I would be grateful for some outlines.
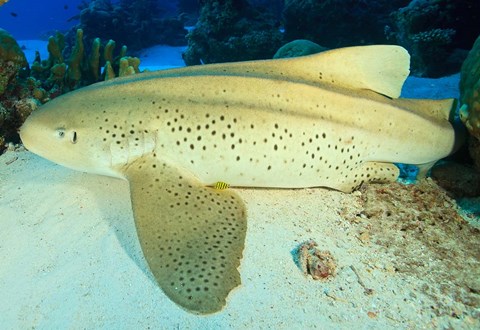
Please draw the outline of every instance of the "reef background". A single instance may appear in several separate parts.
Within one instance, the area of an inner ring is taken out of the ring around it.
[[[79,0],[36,2],[25,0],[14,0],[0,6],[0,27],[8,31],[17,39],[45,39],[59,31],[71,36],[67,41],[67,50],[73,42],[75,31],[79,28],[84,29],[86,45],[94,38],[113,39],[118,43],[127,45],[132,51],[158,44],[189,45],[184,57],[186,64],[191,64],[264,58],[271,58],[281,45],[297,39],[307,39],[327,48],[333,48],[356,45],[387,43],[399,44],[407,48],[412,55],[412,71],[414,75],[436,77],[458,72],[462,62],[480,32],[480,2],[473,0],[455,2],[444,0],[347,1],[339,0],[316,1],[270,0],[185,0],[169,1],[147,0]]]
[[[80,323],[86,327],[179,327],[237,328],[242,327],[281,328],[293,322],[304,327],[362,327],[375,329],[419,327],[446,328],[479,328],[479,231],[467,223],[466,218],[474,224],[474,217],[458,209],[462,203],[475,207],[478,215],[480,178],[472,169],[474,164],[465,150],[455,159],[463,165],[434,173],[436,182],[429,179],[414,185],[369,185],[350,195],[323,189],[278,190],[240,190],[248,205],[249,221],[245,254],[241,269],[243,285],[233,293],[225,311],[211,317],[199,319],[182,311],[164,296],[149,276],[136,239],[130,206],[124,202],[128,195],[127,184],[112,179],[76,173],[47,162],[19,148],[16,130],[32,110],[61,93],[104,78],[76,79],[70,88],[67,72],[85,72],[86,64],[78,60],[83,53],[89,59],[97,37],[101,37],[101,47],[107,48],[109,39],[117,39],[116,54],[126,55],[120,48],[124,43],[132,56],[138,56],[142,63],[123,61],[131,74],[138,68],[179,65],[194,64],[273,57],[281,45],[288,56],[343,46],[398,42],[412,53],[412,74],[423,78],[409,78],[403,95],[410,97],[460,97],[458,86],[462,62],[462,103],[467,106],[461,114],[471,133],[469,147],[478,151],[480,47],[478,40],[466,63],[467,54],[480,32],[480,2],[468,0],[457,2],[443,0],[385,1],[275,1],[213,0],[168,2],[156,1],[95,1],[68,2],[11,0],[0,8],[0,25],[14,35],[0,38],[0,139],[0,153],[4,147],[9,150],[0,157],[0,271],[0,311],[0,323],[15,328],[33,327],[67,327]],[[305,277],[295,264],[291,253],[301,242],[314,240],[337,259],[337,276],[328,283],[319,283]],[[65,35],[63,52],[50,48],[36,67],[45,74],[35,76],[32,56],[30,42],[15,42],[15,38],[47,39],[57,28]],[[159,57],[144,48],[158,43],[174,45]],[[300,50],[287,42],[307,38],[317,45],[301,43]],[[48,83],[54,73],[62,90]],[[171,49],[175,51],[175,62],[165,62]],[[114,55],[110,60],[120,68],[120,55]],[[440,79],[424,79],[452,74],[456,75]],[[450,188],[448,193],[435,182]],[[78,52],[79,39],[85,47]],[[366,285],[374,294],[365,294]]]

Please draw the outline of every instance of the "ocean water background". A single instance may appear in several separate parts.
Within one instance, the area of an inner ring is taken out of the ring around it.
[[[55,0],[43,1],[21,0],[10,0],[0,8],[0,27],[6,30],[10,33],[17,39],[31,39],[46,38],[51,31],[60,30],[60,31],[67,30],[76,24],[77,20],[67,21],[72,17],[81,13],[77,7],[82,1],[80,0]]]
[[[74,0],[53,0],[43,1],[21,0],[10,0],[0,7],[0,27],[6,30],[14,36],[16,40],[23,39],[47,39],[56,30],[63,32],[68,30],[78,23],[78,19],[74,18],[81,13],[78,7],[83,2],[90,3],[90,1]],[[159,8],[163,9],[163,12],[170,12],[175,10],[177,1],[170,1],[157,1]],[[120,0],[111,0],[110,3],[118,3]]]

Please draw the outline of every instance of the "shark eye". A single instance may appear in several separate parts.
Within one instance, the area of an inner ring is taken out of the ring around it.
[[[74,145],[77,141],[77,133],[78,132],[74,131],[73,130],[71,138],[71,141]]]
[[[61,128],[59,129],[57,129],[56,132],[56,136],[59,138],[63,138],[65,135],[65,130]]]

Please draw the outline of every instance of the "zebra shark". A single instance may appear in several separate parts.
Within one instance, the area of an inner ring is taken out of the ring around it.
[[[32,113],[20,130],[21,139],[29,150],[54,162],[76,170],[128,180],[138,238],[151,272],[166,295],[186,310],[199,314],[217,313],[225,306],[228,294],[241,283],[238,269],[242,256],[247,226],[247,210],[242,200],[232,187],[300,188],[305,187],[326,187],[349,193],[364,182],[397,180],[399,173],[396,162],[428,167],[453,151],[455,143],[454,130],[448,119],[455,100],[399,99],[402,86],[409,73],[409,56],[406,50],[398,46],[377,45],[343,48],[298,58],[206,65],[139,74],[98,83],[58,97]]]

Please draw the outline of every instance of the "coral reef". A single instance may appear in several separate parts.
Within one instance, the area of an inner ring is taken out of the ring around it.
[[[285,40],[307,39],[329,48],[335,48],[354,45],[388,43],[396,43],[405,47],[412,56],[412,73],[418,76],[437,77],[458,72],[467,50],[471,47],[476,37],[480,32],[480,26],[478,22],[480,14],[480,2],[475,0],[467,0],[460,2],[454,2],[447,0],[419,0],[371,1],[352,1],[330,0],[325,1],[305,0],[300,1],[286,0],[284,12]]]
[[[12,83],[19,71],[23,68],[27,67],[27,61],[23,52],[16,41],[6,30],[0,29],[0,96],[4,94],[9,86],[13,85]]]
[[[224,1],[214,0],[204,0],[202,4],[200,16],[195,28],[187,34],[188,48],[183,55],[184,60],[187,65],[195,65],[203,63],[212,63],[271,58],[282,43],[282,35],[279,29],[279,24],[272,15],[267,12],[261,12],[244,0],[228,0]]]
[[[113,39],[122,44],[127,44],[131,50],[137,50],[158,44],[166,44],[175,46],[182,45],[186,43],[185,39],[186,31],[181,20],[173,17],[161,17],[161,9],[158,2],[154,0],[141,0],[133,1],[123,0],[113,3],[109,0],[94,0],[88,3],[85,0],[80,7],[79,24],[74,27],[67,38],[68,40],[73,39],[76,29],[82,29],[85,34],[87,43],[91,43],[94,37],[98,37],[102,39]]]
[[[461,102],[460,117],[471,135],[469,141],[469,146],[470,154],[474,160],[477,169],[480,171],[480,36],[479,36],[473,46],[462,66],[460,85]]]
[[[295,40],[288,43],[284,45],[280,48],[278,50],[273,57],[274,59],[279,58],[285,58],[301,56],[309,55],[321,52],[327,50],[327,48],[321,46],[315,43],[308,40],[302,39],[298,39],[300,40]]]
[[[389,21],[389,14],[394,10],[408,3],[408,0],[379,1],[357,1],[329,0],[325,1],[307,0],[298,1],[294,0],[286,0],[284,12],[285,36],[286,41],[298,39],[307,39],[329,48],[366,44],[373,44],[386,43],[386,38],[384,34],[384,27]]]
[[[16,85],[14,94],[7,93],[0,97],[0,155],[7,147],[7,143],[12,142],[18,143],[19,141],[17,130],[23,123],[30,114],[33,111],[42,104],[39,100],[35,98],[33,94],[34,86],[28,86],[31,81],[29,78],[25,83]]]
[[[83,40],[83,30],[79,29],[76,33],[75,45],[72,49],[69,59],[65,62],[63,54],[65,46],[64,36],[59,33],[49,38],[48,48],[49,54],[49,58],[42,61],[38,53],[33,64],[31,69],[33,77],[42,82],[42,87],[55,97],[56,96],[77,88],[97,82],[103,79],[107,80],[116,77],[138,73],[140,61],[138,58],[126,56],[127,49],[126,45],[122,47],[118,56],[114,57],[115,41],[109,40],[103,47],[99,38],[95,38],[92,43],[89,54],[85,48]],[[102,76],[102,67],[104,67]]]
[[[460,2],[454,2],[447,0],[413,0],[408,5],[393,12],[391,16],[392,24],[385,27],[385,32],[388,39],[401,45],[409,51],[412,57],[412,73],[417,76],[437,77],[458,72],[467,50],[471,47],[476,37],[480,32],[480,28],[478,24],[480,9],[480,2],[473,0],[468,0]]]
[[[0,154],[5,148],[6,142],[19,142],[17,131],[31,112],[42,104],[68,91],[106,79],[138,73],[140,61],[138,58],[126,56],[127,48],[123,45],[118,56],[114,56],[115,41],[110,40],[103,47],[99,38],[94,39],[89,52],[84,47],[82,30],[77,30],[75,44],[67,61],[63,53],[65,45],[64,36],[59,33],[49,38],[48,46],[49,58],[42,61],[37,51],[36,59],[29,69],[25,56],[15,40],[5,31],[0,29]]]
[[[17,128],[21,125],[26,118],[40,103],[32,96],[32,92],[35,88],[32,80],[28,79],[22,83],[19,75],[26,75],[28,66],[25,56],[23,52],[13,37],[6,31],[0,28],[0,154],[4,149],[7,141],[15,140]]]

